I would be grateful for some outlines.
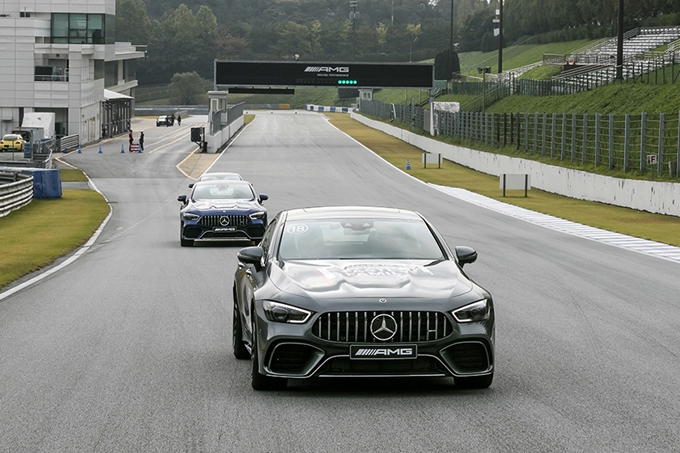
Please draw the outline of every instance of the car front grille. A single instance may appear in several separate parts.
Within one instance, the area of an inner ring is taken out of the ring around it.
[[[453,332],[450,322],[444,314],[439,312],[413,311],[394,311],[390,312],[384,311],[354,311],[350,312],[335,312],[322,314],[314,324],[312,331],[313,335],[324,340],[336,342],[373,342],[386,343],[435,341],[446,337]],[[375,339],[370,330],[370,325],[373,318],[382,314],[388,314],[394,318],[397,326],[396,333],[391,339],[384,341]]]
[[[249,217],[246,215],[205,215],[207,216],[202,216],[199,222],[201,226],[208,227],[233,226],[245,226],[249,224]],[[229,221],[228,225],[222,225],[221,220],[224,217],[228,218]]]

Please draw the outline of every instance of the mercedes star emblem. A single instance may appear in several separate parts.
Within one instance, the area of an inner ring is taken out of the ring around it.
[[[228,226],[230,222],[229,217],[225,216],[221,216],[219,219],[219,222],[221,226]]]
[[[391,315],[385,314],[380,314],[371,320],[370,329],[372,334],[377,340],[384,341],[388,341],[395,336],[397,329],[397,322]]]

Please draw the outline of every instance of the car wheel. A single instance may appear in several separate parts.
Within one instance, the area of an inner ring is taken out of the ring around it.
[[[263,375],[259,373],[257,335],[255,325],[253,322],[252,337],[251,368],[251,385],[254,390],[262,391],[273,390],[278,390],[285,389],[287,385],[287,379],[279,378],[274,378]]]
[[[483,389],[488,388],[491,384],[493,380],[493,372],[492,374],[483,376],[469,377],[454,377],[454,382],[456,387],[466,389]]]
[[[232,339],[233,353],[236,358],[241,360],[248,359],[250,355],[247,350],[243,341],[243,335],[242,324],[240,315],[236,301],[235,293],[234,295],[233,322],[233,335]]]

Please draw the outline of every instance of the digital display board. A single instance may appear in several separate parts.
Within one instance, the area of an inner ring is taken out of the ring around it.
[[[360,88],[415,88],[428,89],[433,87],[434,73],[433,64],[389,63],[366,63],[266,62],[228,61],[215,60],[215,86],[220,87],[324,87],[330,86]]]

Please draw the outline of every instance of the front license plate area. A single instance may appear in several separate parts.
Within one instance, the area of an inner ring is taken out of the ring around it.
[[[237,230],[237,228],[235,227],[214,227],[213,230],[215,232],[221,233],[226,232],[233,232]]]
[[[350,345],[350,359],[357,360],[365,360],[388,359],[392,360],[397,359],[413,359],[417,358],[417,344],[391,344],[389,345]]]

